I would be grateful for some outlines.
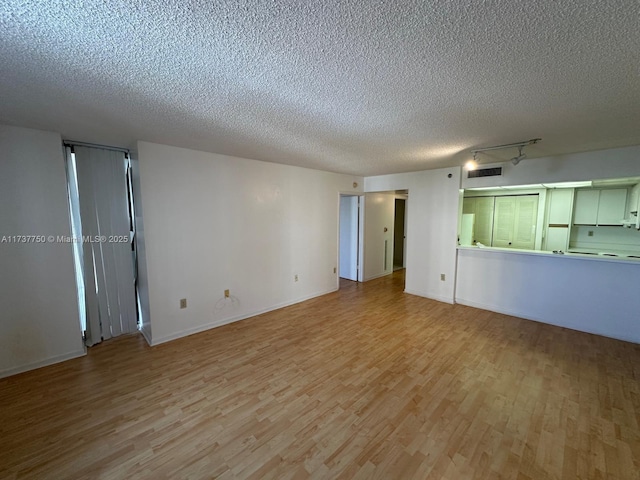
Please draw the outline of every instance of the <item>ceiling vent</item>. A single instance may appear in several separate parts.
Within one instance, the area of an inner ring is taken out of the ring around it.
[[[493,176],[502,176],[502,167],[489,167],[487,168],[480,168],[473,170],[468,171],[468,178],[490,177]]]

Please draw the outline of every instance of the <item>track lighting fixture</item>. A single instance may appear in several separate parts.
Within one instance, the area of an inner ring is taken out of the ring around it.
[[[511,162],[514,166],[519,164],[521,160],[525,159],[526,155],[523,151],[524,147],[526,146],[535,144],[541,141],[541,138],[537,138],[526,141],[494,146],[477,149],[470,152],[473,154],[473,160],[468,161],[465,167],[468,170],[474,170],[477,166],[476,157],[478,153],[493,150],[512,148],[518,148],[518,155],[510,159]]]

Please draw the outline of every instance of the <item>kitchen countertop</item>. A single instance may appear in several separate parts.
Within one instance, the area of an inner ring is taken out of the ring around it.
[[[640,255],[636,252],[627,252],[624,254],[620,251],[595,252],[588,249],[573,248],[566,252],[560,253],[554,253],[550,251],[514,249],[510,248],[489,247],[467,246],[458,246],[457,250],[474,251],[480,251],[492,253],[543,256],[550,257],[550,256],[576,260],[603,261],[621,263],[637,264],[640,263]]]
[[[575,248],[571,247],[566,253],[584,254],[589,255],[608,256],[615,257],[640,258],[640,252],[635,251],[612,249],[604,249],[582,248]]]

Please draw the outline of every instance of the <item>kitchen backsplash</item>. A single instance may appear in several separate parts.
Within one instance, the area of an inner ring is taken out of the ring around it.
[[[594,251],[627,251],[640,253],[640,232],[634,228],[628,228],[613,226],[575,226],[571,228],[570,244],[570,248],[575,248],[594,249]],[[593,232],[591,237],[589,232]]]

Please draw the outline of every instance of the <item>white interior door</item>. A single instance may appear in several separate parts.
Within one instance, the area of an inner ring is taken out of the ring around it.
[[[393,249],[395,193],[391,192],[382,192],[380,193],[367,193],[364,197],[364,234],[363,277],[364,281],[393,273]]]
[[[339,236],[339,276],[346,279],[356,281],[358,280],[358,196],[340,196],[340,203]]]

